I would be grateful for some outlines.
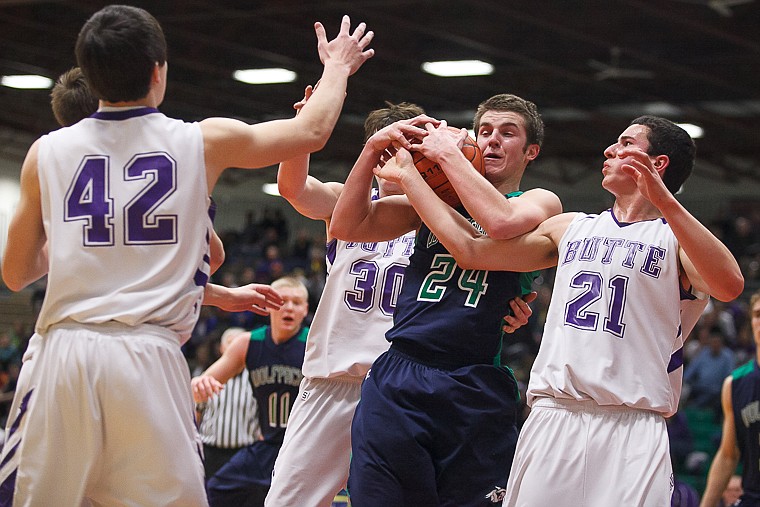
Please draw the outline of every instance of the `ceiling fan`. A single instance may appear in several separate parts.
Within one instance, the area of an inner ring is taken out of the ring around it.
[[[622,51],[619,47],[614,46],[610,48],[610,62],[608,63],[598,61],[593,59],[588,61],[588,65],[597,71],[593,77],[598,81],[613,79],[650,79],[654,78],[654,72],[643,69],[626,68],[620,67],[620,58]]]

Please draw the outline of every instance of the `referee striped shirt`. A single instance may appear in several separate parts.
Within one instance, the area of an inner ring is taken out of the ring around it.
[[[250,383],[248,370],[244,369],[239,375],[230,379],[219,393],[197,407],[201,414],[199,431],[203,444],[221,448],[240,448],[251,444],[259,439],[260,431],[257,413],[257,406]]]

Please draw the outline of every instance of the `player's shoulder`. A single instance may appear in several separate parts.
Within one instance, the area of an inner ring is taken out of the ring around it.
[[[751,374],[755,371],[755,359],[752,360],[736,368],[726,380],[730,381],[744,377]]]
[[[562,213],[563,209],[562,203],[558,195],[551,191],[543,188],[534,188],[524,192],[519,196],[521,199],[529,201],[531,205],[539,207],[543,210],[545,215],[549,217]]]
[[[267,327],[260,327],[255,329],[254,329],[249,333],[248,338],[251,342],[261,342],[265,340],[267,333]]]

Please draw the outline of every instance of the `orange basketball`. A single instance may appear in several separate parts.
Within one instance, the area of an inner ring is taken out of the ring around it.
[[[418,152],[412,152],[413,160],[416,168],[423,178],[441,199],[452,207],[460,206],[461,202],[453,187],[444,172],[437,163],[431,161]],[[468,136],[465,140],[461,149],[465,156],[482,176],[486,173],[482,153],[476,142],[472,137]],[[461,130],[452,126],[448,128],[458,132]]]

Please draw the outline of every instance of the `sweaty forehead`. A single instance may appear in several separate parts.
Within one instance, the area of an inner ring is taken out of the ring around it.
[[[515,126],[524,129],[524,120],[521,114],[510,111],[495,111],[491,110],[484,113],[480,121],[480,125],[488,125],[494,127]]]
[[[623,133],[619,136],[619,140],[627,139],[636,141],[638,145],[642,143],[648,145],[648,136],[649,128],[642,125],[634,124],[625,129]]]
[[[283,299],[292,301],[297,302],[304,301],[308,298],[308,294],[305,289],[294,287],[279,287],[277,289]]]

